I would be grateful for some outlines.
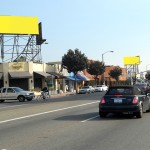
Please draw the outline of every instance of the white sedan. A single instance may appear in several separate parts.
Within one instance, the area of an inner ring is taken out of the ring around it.
[[[96,85],[95,88],[95,92],[99,92],[106,91],[108,90],[108,86],[104,85]]]
[[[93,93],[94,92],[94,88],[91,86],[85,86],[80,89],[79,90],[79,94],[80,94]]]

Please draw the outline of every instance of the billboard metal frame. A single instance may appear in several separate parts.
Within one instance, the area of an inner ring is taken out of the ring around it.
[[[9,35],[1,34],[0,37],[0,46],[1,56],[2,62],[10,62],[25,61],[42,62],[41,49],[41,45],[37,45],[36,42],[36,35]]]

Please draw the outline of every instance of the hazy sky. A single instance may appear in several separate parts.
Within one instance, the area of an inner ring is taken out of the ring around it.
[[[150,69],[150,65],[146,66],[150,63],[150,0],[0,0],[0,15],[32,16],[36,16],[39,18],[39,22],[42,22],[43,32],[43,38],[47,39],[48,44],[42,45],[42,51],[43,61],[46,62],[61,61],[63,55],[67,53],[68,49],[72,49],[73,51],[76,47],[90,59],[97,60],[102,60],[102,54],[108,51],[114,51],[114,53],[106,53],[104,56],[104,60],[107,65],[119,65],[122,67],[124,66],[123,61],[124,56],[140,56],[141,60],[140,70],[143,71],[147,68]]]

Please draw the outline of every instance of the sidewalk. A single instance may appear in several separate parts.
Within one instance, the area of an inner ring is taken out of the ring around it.
[[[51,98],[55,98],[67,96],[71,95],[75,95],[77,93],[70,92],[66,92],[68,93],[56,94],[50,95]]]
[[[65,92],[67,93],[56,94],[52,94],[51,93],[50,98],[56,98],[63,97],[71,95],[75,95],[77,93],[73,92]],[[35,96],[35,98],[40,95],[41,95],[41,92],[34,92]]]

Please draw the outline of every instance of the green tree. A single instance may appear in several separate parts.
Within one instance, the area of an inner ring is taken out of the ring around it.
[[[84,53],[82,55],[81,51],[78,50],[80,49],[75,49],[74,51],[70,49],[69,49],[66,55],[65,53],[64,56],[62,58],[62,67],[66,69],[67,69],[68,73],[69,73],[73,72],[75,76],[75,83],[76,93],[77,91],[77,85],[76,74],[79,72],[77,71],[81,71],[85,69],[86,69],[87,65],[87,58]]]
[[[103,74],[105,70],[105,66],[103,62],[97,61],[90,61],[89,65],[88,63],[87,71],[88,73],[94,76],[95,82],[97,85],[98,83],[98,75],[102,75]]]
[[[119,78],[119,77],[122,73],[122,69],[119,67],[115,67],[112,71],[111,69],[109,73],[110,77],[114,78],[117,82],[118,84]]]

